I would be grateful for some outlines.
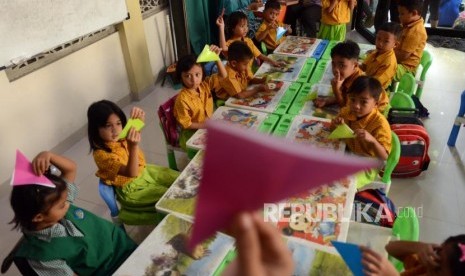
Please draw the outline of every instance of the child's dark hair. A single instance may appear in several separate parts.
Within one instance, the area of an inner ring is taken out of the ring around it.
[[[445,240],[443,246],[443,250],[447,250],[446,253],[450,270],[452,273],[452,275],[465,275],[465,261],[461,258],[465,257],[463,253],[462,247],[465,246],[465,235],[461,234],[463,235],[451,236]]]
[[[52,188],[39,185],[22,185],[13,187],[10,199],[10,203],[14,213],[14,217],[10,223],[14,225],[13,229],[23,228],[32,231],[36,230],[36,224],[33,220],[35,216],[41,213],[46,214],[50,209],[61,197],[62,193],[66,191],[67,185],[65,181],[61,178],[48,172],[44,175],[56,185],[56,188]]]
[[[366,76],[361,76],[354,80],[354,81],[348,90],[348,94],[350,94],[357,95],[362,93],[367,90],[373,98],[377,101],[378,101],[383,89],[380,82],[376,79],[372,77]]]
[[[279,2],[276,0],[269,0],[265,3],[264,10],[272,9],[275,10],[280,10],[281,6]]]
[[[226,38],[228,39],[232,37],[233,36],[235,27],[243,20],[247,20],[248,21],[246,14],[240,11],[236,11],[232,13],[231,13],[228,18],[227,20],[226,29]]]
[[[90,105],[87,112],[88,124],[88,138],[90,146],[90,151],[101,149],[111,153],[111,149],[107,147],[104,140],[100,136],[99,132],[99,128],[104,127],[107,123],[107,121],[110,115],[113,114],[117,115],[121,121],[123,129],[127,122],[126,117],[122,109],[112,102],[107,100],[101,100]]]
[[[236,41],[232,43],[231,43],[229,47],[228,48],[228,61],[236,61],[240,62],[249,59],[249,60],[253,58],[253,54],[252,52],[245,42],[240,41]]]
[[[394,35],[396,39],[399,39],[401,35],[402,31],[402,28],[400,24],[396,22],[387,22],[383,24],[377,29],[377,32],[382,31],[384,31],[390,33]]]
[[[358,60],[360,53],[360,48],[357,43],[354,42],[350,40],[346,40],[348,41],[341,42],[335,45],[331,51],[331,57],[338,56],[343,58],[352,59]]]
[[[399,0],[398,2],[398,6],[406,8],[409,12],[417,11],[418,14],[421,14],[423,5],[423,1],[421,0]]]
[[[182,81],[182,73],[188,71],[194,66],[196,65],[201,67],[202,69],[202,74],[203,72],[202,78],[205,78],[205,74],[203,66],[201,64],[197,63],[197,56],[190,54],[191,55],[186,55],[180,58],[177,63],[176,66],[176,77],[182,82],[183,86],[184,84]]]

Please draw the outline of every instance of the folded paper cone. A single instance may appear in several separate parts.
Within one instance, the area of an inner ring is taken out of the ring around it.
[[[202,51],[198,57],[197,59],[197,63],[205,62],[209,62],[216,61],[220,60],[219,56],[215,52],[211,51],[209,45],[205,45],[204,49]]]
[[[278,27],[277,30],[276,40],[278,40],[282,38],[282,36],[286,33],[286,29],[282,27]]]
[[[331,139],[335,139],[354,138],[355,136],[354,131],[346,124],[341,124],[327,137]]]

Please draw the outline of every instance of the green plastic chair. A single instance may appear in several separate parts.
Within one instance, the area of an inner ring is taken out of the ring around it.
[[[410,96],[411,96],[414,94],[416,87],[416,82],[415,78],[412,74],[408,73],[407,73],[403,75],[396,89],[396,93],[398,92],[402,92]]]
[[[397,217],[393,225],[392,232],[393,236],[396,236],[399,240],[412,241],[418,241],[419,237],[419,223],[418,218],[413,207],[404,207],[398,212]],[[403,269],[403,263],[391,256],[389,256],[390,261],[396,268],[400,273]]]
[[[390,101],[390,104],[392,108],[408,108],[415,109],[415,105],[410,95],[407,94],[403,92],[397,91],[399,92],[394,93]]]
[[[431,54],[426,50],[424,50],[421,59],[420,64],[421,64],[423,68],[421,72],[420,79],[416,81],[418,85],[416,90],[415,95],[420,99],[422,95],[424,84],[426,80],[426,76],[427,72],[432,64],[433,59]]]
[[[392,131],[391,132],[391,151],[387,159],[386,164],[383,170],[383,174],[381,180],[386,186],[385,193],[388,194],[391,183],[391,175],[394,169],[397,165],[400,158],[401,150],[400,140],[399,139],[397,135]]]

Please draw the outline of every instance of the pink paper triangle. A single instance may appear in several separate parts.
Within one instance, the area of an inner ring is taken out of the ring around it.
[[[39,176],[36,175],[33,170],[32,164],[23,153],[18,150],[16,152],[16,160],[15,167],[10,185],[14,186],[31,185],[33,184],[45,186],[53,188],[57,187],[47,178],[43,175]]]
[[[244,211],[252,211],[263,208],[264,204],[277,202],[288,197],[321,185],[330,183],[365,169],[380,166],[381,162],[377,160],[345,155],[328,150],[321,149],[307,145],[297,144],[286,140],[257,133],[251,130],[245,130],[213,120],[208,122],[208,135],[201,182],[198,195],[192,236],[189,242],[190,249],[214,233],[227,227],[235,214]]]

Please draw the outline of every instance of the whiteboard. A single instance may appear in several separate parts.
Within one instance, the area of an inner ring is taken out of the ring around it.
[[[0,9],[1,13],[0,24],[0,67],[7,66],[24,61],[33,56],[79,37],[93,32],[108,26],[122,21],[127,18],[128,14],[125,0],[0,0]]]

